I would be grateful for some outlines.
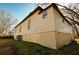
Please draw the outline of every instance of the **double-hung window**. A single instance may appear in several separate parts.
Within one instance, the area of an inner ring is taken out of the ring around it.
[[[48,18],[47,17],[47,11],[43,11],[45,12],[42,12],[42,19]]]

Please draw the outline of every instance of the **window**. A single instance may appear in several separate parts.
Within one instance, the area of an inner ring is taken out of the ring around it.
[[[21,25],[19,31],[20,33],[21,31]]]
[[[42,19],[47,18],[47,11],[44,11],[42,14]]]
[[[31,24],[31,20],[28,20],[28,31],[30,28]]]

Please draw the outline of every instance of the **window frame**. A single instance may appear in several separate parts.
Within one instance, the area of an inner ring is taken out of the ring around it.
[[[29,19],[28,22],[28,31],[30,29],[31,25],[31,19]]]
[[[48,16],[47,11],[43,11],[42,14],[42,19],[43,19],[47,18],[47,14]]]

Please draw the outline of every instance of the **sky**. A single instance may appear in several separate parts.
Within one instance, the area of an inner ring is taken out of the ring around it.
[[[17,19],[17,23],[18,23],[24,19],[28,14],[36,8],[35,4],[33,3],[0,3],[0,9],[4,9],[11,13],[13,17]]]

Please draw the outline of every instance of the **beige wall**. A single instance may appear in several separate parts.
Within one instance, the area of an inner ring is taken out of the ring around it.
[[[73,26],[72,29],[72,34],[74,38],[78,37],[78,35],[76,30]]]
[[[68,45],[71,41],[72,38],[70,34],[68,33],[56,32],[55,33],[56,44],[56,48],[59,48],[63,46],[64,45]]]
[[[53,8],[54,15],[55,23],[55,29],[56,33],[55,31],[56,44],[57,48],[60,48],[61,46],[69,44],[73,38],[72,35],[72,29],[70,25],[63,19],[65,18],[61,18],[63,17]],[[63,21],[64,21],[64,22],[63,23]]]
[[[46,32],[34,33],[29,34],[25,35],[24,36],[23,38],[25,38],[22,40],[27,41],[34,42],[42,45],[47,47],[56,49],[56,43],[55,36],[55,32],[51,31],[50,32]]]
[[[15,27],[15,32],[14,36],[16,37],[16,35],[23,35],[23,40],[25,41],[29,41],[37,43],[45,46],[48,47],[55,49],[59,48],[65,44],[69,43],[71,40],[71,34],[70,36],[71,32],[70,29],[71,31],[70,25],[67,25],[69,24],[65,22],[65,23],[62,22],[62,18],[63,19],[54,8],[50,7],[52,8],[47,9],[47,14],[48,14],[47,18],[43,19],[42,18],[42,12],[41,14],[37,14],[40,12],[38,11],[35,13],[30,17],[22,23],[16,28]],[[28,31],[28,20],[31,20],[31,27]],[[22,28],[21,30],[23,31],[19,32],[20,25]]]
[[[53,17],[54,19],[53,15],[53,11],[52,6],[51,8],[47,10],[48,14],[47,18],[46,19],[42,19],[42,14],[37,14],[40,12],[38,11],[33,15],[26,20],[22,23],[16,28],[16,34],[26,34],[27,32],[27,34],[30,33],[45,32],[48,31],[54,31],[55,30],[54,26],[55,28],[54,22],[54,20]],[[30,30],[26,29],[28,28],[28,20],[31,20],[31,26]],[[19,31],[20,25],[22,28],[22,32],[20,33]],[[52,30],[52,29],[53,29],[54,30]]]
[[[54,9],[53,8],[54,13],[55,25],[55,31],[67,33],[71,33],[71,28],[70,30],[71,26],[61,17],[61,15]],[[64,20],[64,22],[62,21]]]

